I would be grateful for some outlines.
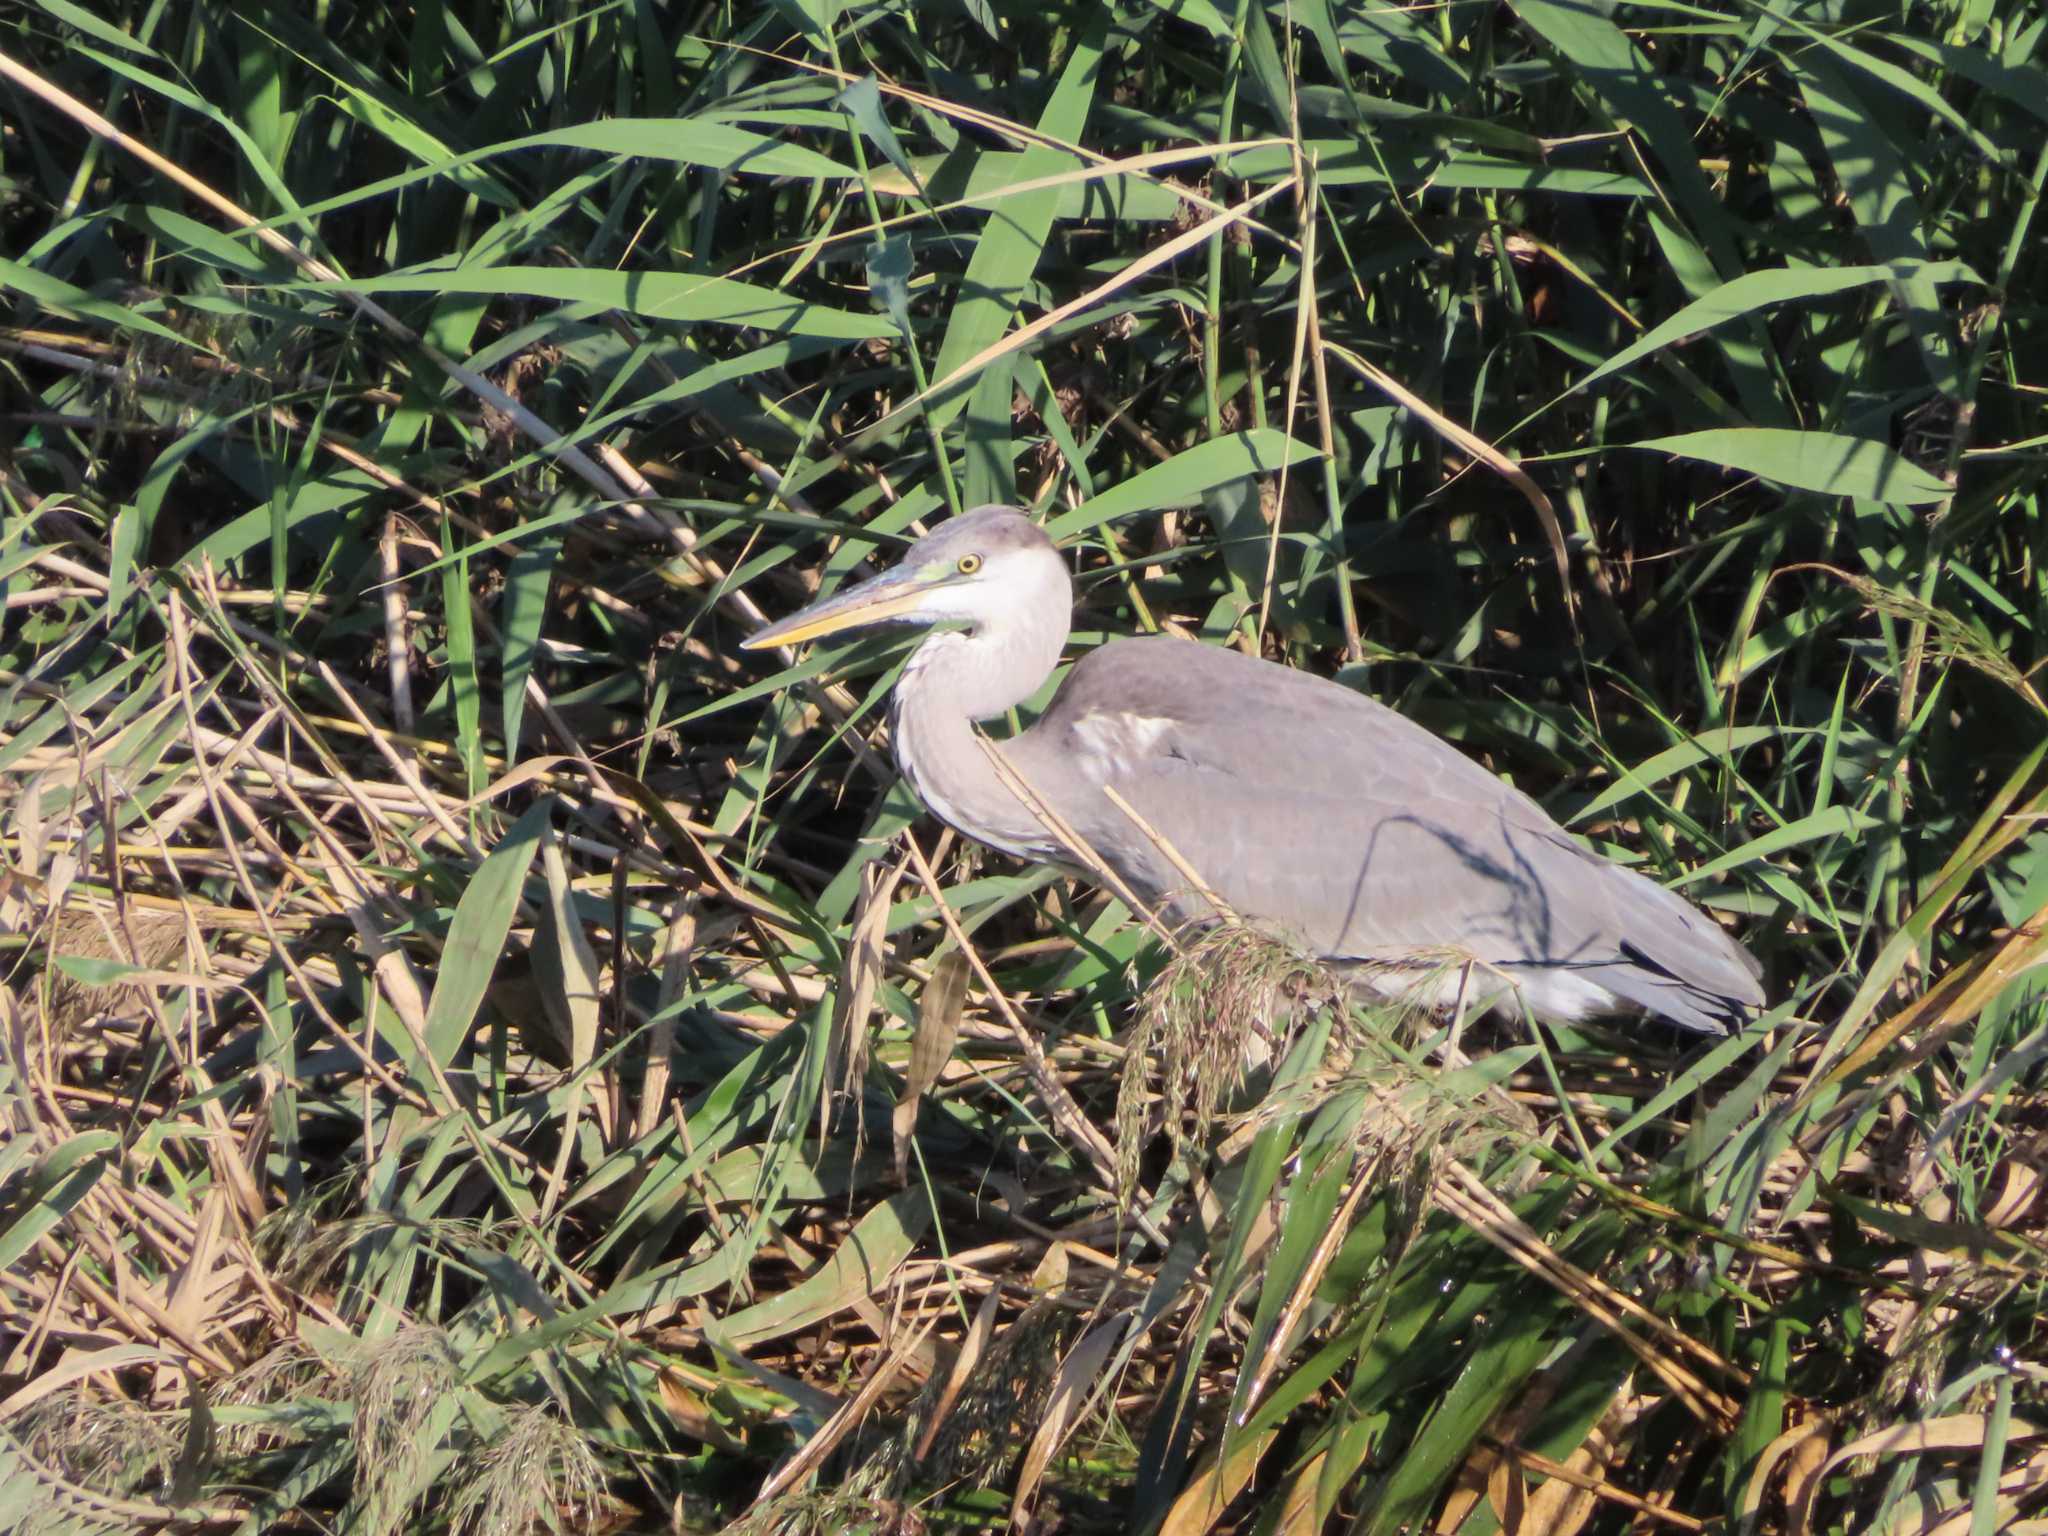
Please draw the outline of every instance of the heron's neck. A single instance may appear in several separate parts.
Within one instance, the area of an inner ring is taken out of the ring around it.
[[[1046,609],[972,632],[942,632],[930,636],[911,657],[893,695],[893,745],[898,764],[930,809],[950,826],[982,842],[1029,857],[1045,857],[1057,847],[1037,816],[989,757],[990,745],[978,740],[973,722],[994,718],[1032,696],[1057,664],[1070,619],[1063,603],[1056,612]]]

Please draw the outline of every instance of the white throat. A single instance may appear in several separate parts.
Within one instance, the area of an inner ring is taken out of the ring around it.
[[[1058,604],[1028,605],[1020,613],[972,630],[942,631],[929,635],[909,659],[894,691],[892,707],[893,752],[899,767],[928,808],[945,823],[980,841],[1027,858],[1055,857],[1060,849],[1031,808],[1019,798],[988,755],[1005,749],[980,737],[974,722],[996,719],[1037,692],[1058,662],[1070,619],[1068,593],[1062,589]]]

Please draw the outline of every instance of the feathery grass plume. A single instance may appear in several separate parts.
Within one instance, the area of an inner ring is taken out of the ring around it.
[[[1298,1024],[1323,1008],[1342,1008],[1347,988],[1335,972],[1291,943],[1247,924],[1226,923],[1184,932],[1180,946],[1146,992],[1127,1044],[1117,1110],[1119,1187],[1126,1198],[1135,1189],[1147,1118],[1145,1087],[1156,1057],[1160,1081],[1160,1119],[1178,1157],[1207,1136],[1221,1101],[1251,1071],[1278,1061]]]
[[[0,1532],[13,1536],[123,1536],[134,1527],[129,1522],[112,1519],[101,1505],[98,1496],[74,1483],[29,1451],[8,1425],[0,1423],[0,1496],[4,1496],[5,1517],[0,1519]]]
[[[135,907],[119,914],[108,908],[71,906],[59,912],[50,928],[49,955],[86,960],[108,960],[145,969],[168,969],[182,964],[187,926],[182,915]],[[47,1002],[53,1042],[61,1050],[81,1025],[110,1010],[142,1009],[141,989],[119,981],[89,982],[53,966],[49,972]]]
[[[270,1411],[259,1421],[221,1424],[218,1443],[223,1456],[249,1456],[306,1440],[308,1432],[298,1423],[298,1405],[341,1396],[339,1372],[301,1339],[295,1336],[282,1339],[276,1346],[217,1385],[210,1398],[216,1408],[260,1408]]]
[[[721,1536],[921,1536],[928,1526],[923,1516],[892,1496],[896,1480],[893,1469],[877,1459],[862,1463],[835,1485],[794,1487],[758,1505],[724,1527]]]
[[[1986,630],[1981,620],[1973,624],[1956,613],[1863,575],[1822,564],[1803,567],[1822,571],[1846,585],[1872,613],[1923,627],[1928,650],[1940,658],[1957,661],[2000,683],[2025,700],[2035,711],[2048,716],[2048,704],[2035,689],[2031,676],[2041,668],[2038,661],[2026,669],[2021,669]]]
[[[1495,1144],[1535,1137],[1539,1129],[1536,1115],[1502,1093],[1459,1093],[1455,1075],[1418,1065],[1390,1050],[1371,1031],[1360,1029],[1333,1048],[1332,1078],[1320,1094],[1327,1099],[1349,1091],[1363,1095],[1351,1135],[1356,1167],[1370,1170],[1372,1186],[1395,1191],[1394,1208],[1402,1222],[1389,1247],[1397,1252],[1415,1232],[1429,1208],[1431,1189],[1448,1158],[1480,1164]]]
[[[1962,1363],[1977,1380],[1968,1392],[1948,1398],[1944,1412],[1988,1411],[1995,1378],[1976,1372],[1975,1366],[1988,1361],[2009,1362],[2014,1354],[2009,1306],[2040,1293],[2041,1275],[1960,1265],[1931,1282],[1922,1298],[1897,1304],[1882,1374],[1861,1405],[1860,1423],[1867,1428],[1924,1412],[1927,1404],[1941,1401]]]
[[[19,1498],[20,1531],[129,1528],[100,1512],[84,1507],[56,1479],[107,1499],[161,1500],[170,1488],[180,1448],[180,1434],[172,1420],[126,1398],[93,1399],[73,1389],[43,1399],[0,1428],[19,1450],[1,1460],[22,1460],[0,1483],[0,1504]]]
[[[422,1434],[438,1403],[458,1385],[461,1365],[445,1332],[430,1325],[410,1322],[390,1337],[367,1342],[350,1377],[349,1392],[354,1408],[351,1430],[356,1456],[356,1503],[372,1532],[391,1533],[400,1530],[419,1492],[420,1475],[431,1447],[422,1444]]]
[[[1207,1135],[1223,1097],[1254,1067],[1278,1060],[1294,1022],[1318,1007],[1335,1005],[1343,989],[1331,972],[1298,948],[1245,924],[1219,924],[1184,934],[1181,945],[1147,991],[1129,1039],[1118,1101],[1118,1172],[1124,1195],[1134,1190],[1145,1122],[1145,1085],[1155,1056],[1161,1082],[1160,1126],[1171,1138],[1176,1156]]]
[[[420,1220],[384,1211],[370,1211],[322,1222],[307,1219],[302,1205],[282,1209],[265,1228],[266,1247],[275,1250],[278,1276],[296,1286],[318,1285],[358,1242],[380,1233],[402,1232],[419,1240],[425,1247],[443,1249],[452,1244],[481,1241],[483,1226],[469,1217],[436,1217]],[[274,1224],[278,1229],[274,1236],[269,1228]]]
[[[590,1529],[598,1518],[604,1493],[604,1473],[587,1440],[546,1402],[513,1409],[504,1430],[467,1464],[470,1471],[457,1488],[448,1508],[451,1527],[467,1536],[527,1536],[536,1531],[580,1531]]]
[[[1084,1325],[1085,1316],[1051,1296],[1040,1296],[995,1336],[939,1427],[922,1462],[905,1469],[905,1485],[987,1487],[1009,1478],[1042,1419],[1057,1379],[1062,1358]],[[913,1445],[944,1387],[943,1373],[936,1373],[907,1419],[897,1447]]]

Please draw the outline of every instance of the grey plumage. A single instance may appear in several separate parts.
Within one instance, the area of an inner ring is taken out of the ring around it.
[[[1538,1014],[1571,1019],[1632,1004],[1695,1031],[1720,1032],[1763,1004],[1757,962],[1693,905],[1577,844],[1537,803],[1406,718],[1335,682],[1236,653],[1168,637],[1114,641],[1083,657],[1035,726],[995,748],[1011,772],[992,765],[970,722],[997,716],[1032,693],[1056,665],[1071,619],[1071,585],[1063,560],[1030,520],[1007,508],[980,508],[918,541],[895,569],[759,633],[748,645],[789,642],[877,621],[935,625],[899,680],[893,715],[897,760],[934,813],[968,835],[1026,857],[1082,863],[1028,802],[1038,798],[1138,895],[1178,921],[1214,913],[1174,857],[1238,915],[1287,931],[1327,959],[1425,971],[1455,951],[1485,964],[1471,991],[1500,991],[1504,976]],[[1144,820],[1144,831],[1107,791],[1111,789]]]

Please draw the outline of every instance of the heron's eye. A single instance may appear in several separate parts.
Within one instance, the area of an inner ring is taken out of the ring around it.
[[[957,570],[961,575],[970,576],[976,574],[983,566],[983,557],[978,554],[970,553],[961,556],[957,563]]]

